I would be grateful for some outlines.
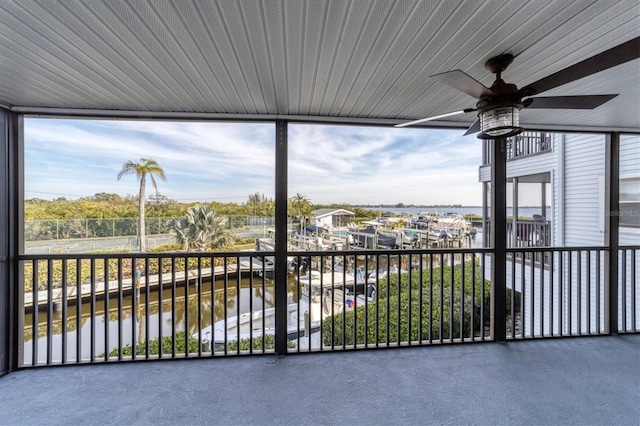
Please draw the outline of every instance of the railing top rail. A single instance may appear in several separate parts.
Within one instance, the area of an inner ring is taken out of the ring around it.
[[[379,255],[397,254],[410,255],[435,254],[441,253],[445,254],[449,254],[453,253],[457,254],[462,253],[468,254],[479,253],[489,253],[494,250],[490,248],[430,248],[424,249],[395,249],[385,250],[379,249],[373,250],[369,249],[365,250],[337,250],[333,251],[329,250],[311,251],[293,251],[287,252],[287,256],[306,256],[339,255],[370,255],[374,256]],[[264,252],[256,252],[261,254]]]
[[[163,252],[141,253],[79,253],[73,254],[65,253],[43,254],[20,254],[17,259],[21,261],[27,260],[94,259],[126,259],[135,258],[139,259],[172,258],[195,258],[199,257],[204,258],[216,257],[221,258],[268,256],[276,256],[274,251],[255,251],[218,252]],[[331,250],[309,251],[288,251],[286,256],[328,256],[397,255],[454,254],[493,253],[493,248],[429,248],[427,249],[404,249],[382,250]],[[551,252],[574,251],[604,251],[609,250],[609,246],[570,246],[566,247],[508,247],[507,252]],[[640,250],[640,245],[623,245],[618,249],[631,250]]]
[[[199,257],[207,258],[214,257],[234,257],[257,256],[273,256],[275,252],[254,251],[218,252],[157,252],[137,253],[133,252],[129,253],[77,253],[73,254],[67,253],[39,254],[22,254],[18,256],[18,260],[75,259],[81,258],[84,259],[103,259],[107,258],[118,259],[125,259],[134,258],[141,259],[172,258]]]
[[[530,247],[508,247],[506,252],[515,252],[519,253],[524,252],[556,252],[579,251],[606,251],[610,248],[606,246],[582,246],[560,247],[540,246],[532,246]]]

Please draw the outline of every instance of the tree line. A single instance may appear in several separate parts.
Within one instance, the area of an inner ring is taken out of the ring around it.
[[[109,219],[130,218],[135,219],[139,218],[138,201],[138,196],[134,195],[123,196],[118,194],[101,192],[94,195],[72,200],[62,197],[52,200],[33,198],[25,201],[25,220],[90,219]],[[190,207],[204,204],[209,206],[219,214],[226,216],[250,216],[273,217],[275,213],[275,200],[259,193],[248,195],[247,201],[241,203],[231,202],[226,203],[216,202],[196,202],[184,203],[171,199],[164,195],[156,194],[147,197],[145,213],[147,217],[179,217],[185,215]],[[381,212],[359,207],[351,206],[345,203],[331,204],[314,204],[307,198],[308,206],[303,203],[299,206],[293,201],[297,195],[289,201],[288,211],[290,217],[309,216],[313,210],[326,208],[338,209],[342,208],[354,212],[356,217],[365,218],[373,218]]]
[[[207,247],[223,247],[233,238],[228,234],[229,229],[248,225],[244,221],[235,224],[229,218],[241,216],[275,217],[275,201],[259,193],[250,194],[244,204],[215,202],[181,203],[159,194],[156,178],[166,181],[165,172],[155,159],[141,158],[137,161],[126,161],[117,175],[117,181],[127,175],[134,175],[140,184],[138,195],[121,196],[115,193],[100,193],[74,200],[60,198],[50,201],[39,199],[25,200],[25,234],[28,240],[41,240],[54,235],[59,239],[61,233],[59,220],[66,220],[63,232],[65,238],[96,236],[109,236],[109,219],[111,219],[111,235],[116,236],[115,219],[137,218],[137,225],[134,229],[138,237],[140,251],[145,252],[147,225],[144,217],[167,218],[166,227],[176,235],[177,241],[187,249],[203,250]],[[306,196],[297,193],[288,200],[288,215],[296,219],[302,228],[314,209],[324,206],[314,206]],[[365,209],[333,205],[328,207],[356,210],[356,217],[373,217],[375,213]],[[120,221],[119,226],[126,228],[118,231],[119,236],[123,232],[130,232],[132,222]],[[156,194],[147,197],[146,193],[147,179],[151,182]],[[156,233],[164,227],[158,223]]]

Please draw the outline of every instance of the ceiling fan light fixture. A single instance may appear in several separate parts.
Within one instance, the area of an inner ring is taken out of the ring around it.
[[[479,139],[495,139],[504,138],[516,135],[522,132],[523,128],[519,126],[519,106],[502,106],[500,107],[491,109],[480,112],[479,116],[481,133],[477,134]]]

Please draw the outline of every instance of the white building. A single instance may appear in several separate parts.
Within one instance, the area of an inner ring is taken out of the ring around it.
[[[319,209],[312,212],[313,217],[310,218],[310,224],[313,225],[326,228],[341,227],[347,226],[352,220],[356,213],[343,209]]]
[[[521,309],[529,312],[522,315],[524,332],[528,335],[547,335],[561,331],[579,334],[605,328],[604,320],[596,321],[596,313],[606,308],[605,287],[608,283],[611,254],[606,248],[612,236],[608,235],[607,225],[610,215],[618,216],[620,223],[618,261],[618,296],[621,308],[618,314],[620,324],[632,321],[633,301],[640,300],[640,262],[636,252],[624,248],[640,245],[640,135],[619,135],[619,187],[612,187],[608,179],[611,167],[608,140],[605,134],[561,134],[526,132],[509,140],[507,148],[507,201],[513,209],[513,215],[508,224],[507,245],[526,252],[527,247],[536,247],[532,253],[512,252],[507,267],[507,286],[523,294]],[[489,210],[490,190],[490,172],[489,143],[485,143],[484,158],[479,170],[479,178],[484,188],[485,212]],[[524,203],[531,207],[531,199],[537,197],[542,220],[535,221],[518,217],[518,207]],[[619,193],[619,209],[611,211],[605,204],[609,193]],[[485,227],[485,244],[488,245],[490,230]]]
[[[617,214],[620,219],[620,245],[636,245],[640,243],[640,135],[620,135],[620,211],[608,212],[604,203],[607,187],[608,160],[606,156],[606,137],[602,134],[561,134],[526,132],[510,140],[507,155],[507,178],[509,182],[507,198],[514,211],[511,223],[517,223],[518,209],[524,198],[530,200],[537,187],[538,206],[550,229],[550,238],[546,241],[537,240],[535,245],[558,246],[605,246],[605,225],[608,214]],[[490,159],[486,154],[479,170],[479,178],[485,187],[485,200],[488,200],[490,188]],[[518,227],[510,226],[509,242],[511,246],[529,246],[532,240],[519,241]]]

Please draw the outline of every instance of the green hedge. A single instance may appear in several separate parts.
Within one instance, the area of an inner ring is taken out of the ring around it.
[[[186,333],[183,331],[177,331],[175,337],[176,354],[184,354],[186,346]],[[171,336],[162,337],[162,353],[165,355],[172,353],[173,340]],[[160,338],[156,338],[149,341],[149,355],[159,355]],[[189,337],[188,342],[188,349],[189,353],[198,353],[198,338]],[[264,348],[266,350],[275,348],[275,335],[266,335],[264,338],[265,343]],[[136,346],[136,355],[142,356],[146,356],[146,341],[141,341]],[[248,351],[251,346],[252,339],[246,338],[240,340],[240,351]],[[253,338],[253,351],[262,351],[262,336]],[[121,349],[122,356],[132,356],[132,346],[128,344]],[[237,352],[238,348],[238,342],[234,341],[227,344],[227,352]],[[109,357],[118,357],[120,350],[116,348],[109,352]],[[215,347],[215,352],[220,352],[224,351],[224,346]],[[295,348],[295,343],[288,341],[288,348]],[[105,357],[103,354],[98,357]]]
[[[381,280],[378,286],[378,293],[374,301],[353,311],[327,318],[323,322],[322,338],[325,345],[346,345],[361,344],[406,342],[431,339],[435,340],[476,336],[480,335],[482,328],[489,325],[490,291],[490,282],[482,279],[482,267],[476,263],[474,272],[472,262],[467,262],[464,272],[461,265],[434,267],[432,275],[429,270],[423,272],[415,271],[399,275],[392,275],[389,280]],[[472,307],[472,289],[474,294],[474,306]],[[471,319],[473,315],[473,331],[471,327]],[[422,293],[422,303],[420,306],[420,293]]]

